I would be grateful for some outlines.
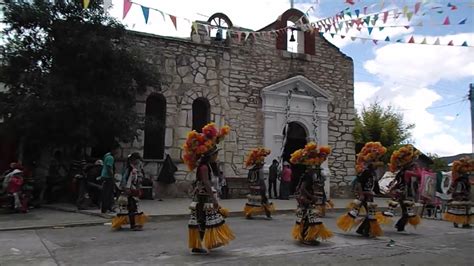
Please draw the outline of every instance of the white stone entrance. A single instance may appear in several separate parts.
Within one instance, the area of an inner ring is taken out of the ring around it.
[[[283,141],[283,134],[286,123],[296,122],[304,127],[307,131],[307,141],[315,141],[320,145],[328,145],[328,103],[331,101],[332,97],[328,92],[323,90],[313,82],[303,76],[295,76],[264,88],[262,91],[264,119],[264,146],[271,149],[271,153],[266,159],[266,165],[265,169],[267,169],[273,159],[281,156]],[[293,90],[290,104],[290,108],[288,122],[286,119],[286,109],[289,90]],[[314,107],[314,103],[313,99],[316,99],[317,125],[317,131],[313,125]],[[329,177],[326,181],[326,190],[329,196]],[[327,162],[322,167],[327,169]]]

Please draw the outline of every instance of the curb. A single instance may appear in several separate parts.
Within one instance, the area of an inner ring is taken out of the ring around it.
[[[48,225],[28,226],[16,227],[4,228],[0,228],[0,232],[12,231],[27,230],[49,229],[63,229],[67,227],[79,227],[84,226],[103,225],[104,221],[98,222],[100,221],[95,221],[97,222],[89,222],[71,223],[52,225]]]

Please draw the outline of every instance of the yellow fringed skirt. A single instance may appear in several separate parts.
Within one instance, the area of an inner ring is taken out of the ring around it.
[[[305,235],[303,237],[303,225],[301,224],[296,223],[293,227],[292,231],[292,235],[293,239],[300,241],[309,241],[322,240],[326,240],[332,237],[333,237],[333,233],[322,223],[313,225],[310,225],[307,230]]]
[[[382,214],[384,213],[380,212],[377,212],[375,216],[376,219],[379,224],[384,225],[392,224],[393,222],[393,220],[389,217]]]
[[[188,230],[188,246],[190,249],[195,248],[201,248],[212,249],[220,247],[228,244],[231,240],[236,239],[232,231],[228,225],[224,223],[224,224],[210,228],[206,228],[204,235],[204,239],[201,241],[198,227],[192,228],[191,226]]]
[[[336,224],[340,229],[346,232],[350,231],[357,223],[356,218],[348,213],[342,215],[337,219]]]
[[[248,217],[249,217],[255,214],[260,214],[265,213],[266,210],[273,214],[275,211],[275,207],[273,203],[265,204],[260,205],[262,206],[249,205],[251,204],[246,203],[243,210],[245,216]]]
[[[118,229],[122,227],[124,225],[126,225],[130,224],[129,216],[127,215],[118,215],[112,218],[112,229]],[[143,226],[147,221],[148,223],[149,218],[148,216],[142,213],[141,213],[134,216],[135,220],[135,225]]]

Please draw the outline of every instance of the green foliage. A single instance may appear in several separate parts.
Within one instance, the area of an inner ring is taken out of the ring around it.
[[[127,49],[126,32],[123,26],[104,12],[101,1],[92,1],[88,9],[83,9],[82,0],[66,1],[56,1],[52,4],[45,0],[34,0],[31,4],[20,1],[7,1],[5,16],[7,27],[4,32],[6,42],[4,64],[0,69],[0,78],[9,91],[0,94],[0,113],[7,117],[6,124],[9,129],[28,143],[44,146],[51,145],[67,145],[76,144],[93,146],[107,139],[114,138],[121,141],[129,141],[133,139],[140,124],[139,118],[134,110],[136,92],[144,90],[146,85],[155,85],[155,79],[149,67],[136,52]]]
[[[429,167],[432,171],[436,172],[441,171],[448,171],[450,170],[448,164],[444,161],[436,154],[434,154],[428,153],[427,156],[432,159],[433,163]]]
[[[360,148],[366,143],[372,141],[379,141],[383,146],[387,147],[388,150],[385,156],[384,161],[388,162],[390,157],[393,152],[409,139],[411,135],[410,130],[414,128],[414,124],[406,124],[403,120],[402,114],[398,113],[390,106],[386,108],[382,107],[379,103],[375,102],[368,107],[364,106],[360,114],[356,115],[355,127],[353,134],[356,142]]]

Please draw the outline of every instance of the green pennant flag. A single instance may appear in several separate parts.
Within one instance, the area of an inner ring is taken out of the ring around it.
[[[335,35],[336,34],[332,33],[330,34],[333,39]]]
[[[385,39],[386,42],[390,42],[390,39],[388,35]]]
[[[369,16],[365,18],[364,21],[368,26],[370,23],[370,16]]]
[[[379,31],[383,31],[385,27],[379,27]]]
[[[396,40],[397,43],[401,43],[402,41],[402,39],[400,39]]]
[[[467,47],[468,46],[467,41],[464,41],[461,46],[466,46]]]
[[[372,21],[372,25],[376,26],[375,25],[379,17],[379,15],[377,14],[375,14],[373,20]]]
[[[410,21],[413,16],[413,12],[408,12],[406,16],[407,16],[408,21]]]

